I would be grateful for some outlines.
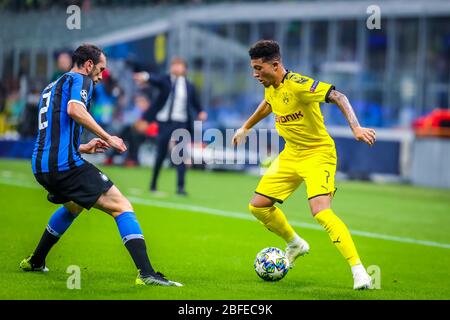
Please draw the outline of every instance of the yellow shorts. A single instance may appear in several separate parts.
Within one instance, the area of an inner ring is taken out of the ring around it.
[[[256,193],[267,197],[281,203],[287,199],[299,186],[305,180],[308,200],[321,195],[334,194],[336,190],[335,185],[335,176],[337,161],[336,152],[334,148],[328,148],[324,150],[315,150],[307,153],[294,150],[292,148],[286,147],[272,163],[260,181],[255,191]]]

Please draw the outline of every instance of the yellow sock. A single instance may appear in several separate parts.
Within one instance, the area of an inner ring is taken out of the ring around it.
[[[361,263],[360,259],[349,231],[347,227],[339,217],[335,215],[331,209],[327,209],[322,211],[315,215],[315,219],[323,226],[328,233],[331,239],[336,246],[340,253],[341,253],[351,266],[353,266]]]
[[[256,218],[268,229],[284,239],[287,243],[293,240],[295,236],[295,232],[288,222],[285,216],[281,210],[275,206],[258,208],[253,206],[249,203],[249,209]]]

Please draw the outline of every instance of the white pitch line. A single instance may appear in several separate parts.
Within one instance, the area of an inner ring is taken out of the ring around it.
[[[156,200],[137,198],[139,197],[129,197],[129,200],[138,204],[164,208],[194,212],[195,212],[246,220],[250,220],[254,221],[256,220],[250,213],[234,212],[200,206],[192,205],[181,203],[176,203]],[[441,248],[450,249],[450,244],[440,243],[431,241],[421,240],[403,237],[381,234],[356,230],[350,230],[353,235],[356,235],[369,238],[380,239],[405,243],[409,243]],[[316,230],[324,230],[321,226],[304,222],[290,221],[291,225],[304,228]]]
[[[14,180],[0,177],[0,184],[10,185],[20,187],[34,189],[43,189],[43,188],[33,182],[20,180]]]
[[[256,219],[249,213],[236,212],[223,210],[188,204],[140,198],[132,196],[128,196],[128,199],[132,202],[143,205],[162,208],[194,212],[244,220],[255,221]],[[356,230],[350,230],[352,234],[368,238],[379,239],[404,243],[416,244],[425,246],[442,248],[446,249],[450,249],[450,244],[442,243],[431,241],[388,235]],[[42,189],[35,184],[30,182],[0,178],[0,184],[12,185],[20,187],[35,189]],[[291,225],[308,229],[317,230],[324,230],[320,225],[303,222],[294,221],[290,220]]]

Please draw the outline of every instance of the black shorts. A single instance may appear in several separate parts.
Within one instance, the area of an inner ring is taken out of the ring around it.
[[[49,192],[47,198],[51,202],[57,204],[61,204],[72,201],[86,209],[90,209],[97,201],[101,195],[109,190],[114,184],[105,174],[89,162],[70,170],[61,172],[41,173],[35,174],[36,180]]]

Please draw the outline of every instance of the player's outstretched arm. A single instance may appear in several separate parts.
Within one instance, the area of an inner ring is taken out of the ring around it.
[[[67,109],[67,114],[72,118],[79,124],[90,131],[105,142],[111,147],[122,153],[127,149],[122,139],[118,137],[109,135],[93,118],[86,109],[85,107],[78,103],[74,102],[69,102]]]
[[[361,127],[352,107],[348,99],[345,95],[340,92],[336,90],[332,90],[328,97],[328,101],[336,104],[340,109],[346,118],[353,133],[357,141],[362,141],[366,143],[371,146],[375,143],[376,139],[376,133],[374,129]]]
[[[232,140],[233,144],[239,144],[246,140],[245,139],[247,135],[249,130],[260,121],[266,117],[272,112],[272,108],[270,104],[263,100],[259,105],[255,111],[244,124],[242,127],[237,130]]]

